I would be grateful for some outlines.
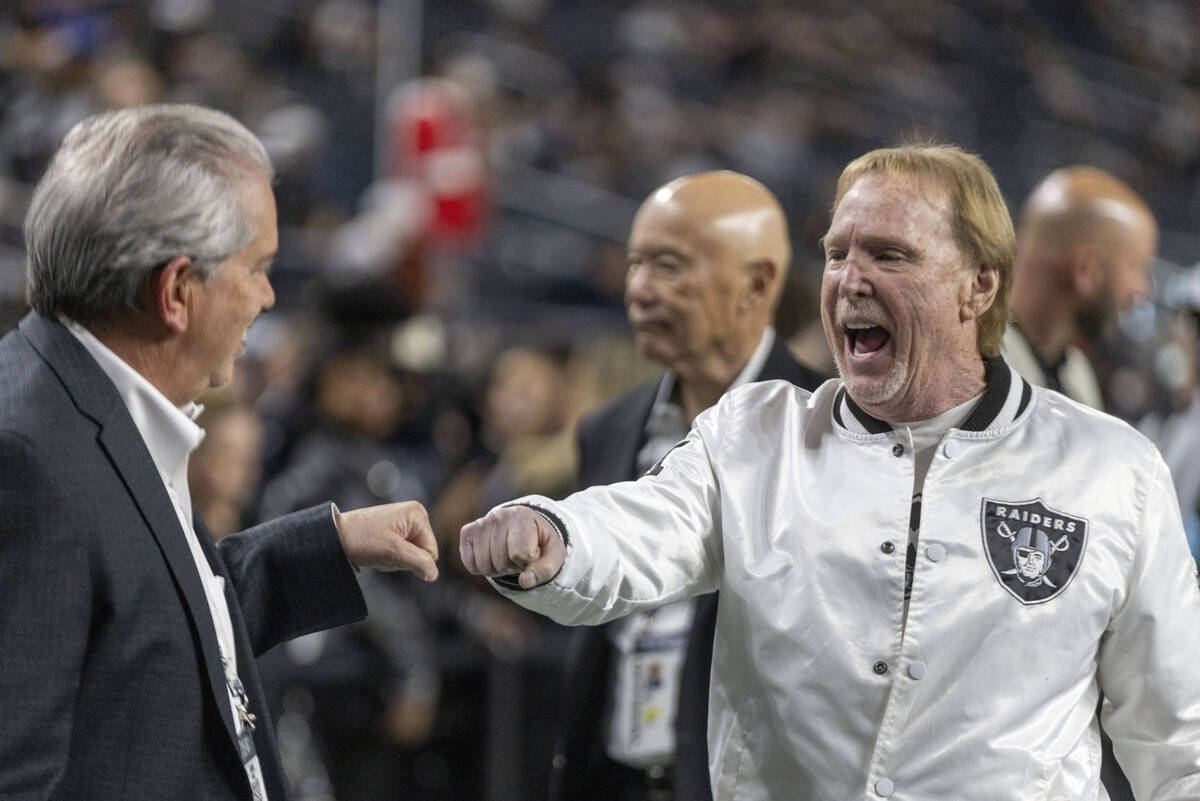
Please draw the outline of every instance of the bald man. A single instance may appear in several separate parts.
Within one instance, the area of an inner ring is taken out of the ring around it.
[[[1017,230],[1018,246],[1011,307],[1014,320],[1006,330],[1003,352],[1010,365],[1031,383],[1055,389],[1080,402],[1097,409],[1104,409],[1103,395],[1093,367],[1082,346],[1095,345],[1137,298],[1148,297],[1148,268],[1157,251],[1158,231],[1156,220],[1145,201],[1126,184],[1105,171],[1089,166],[1070,166],[1052,172],[1032,191],[1022,210]],[[1111,742],[1104,732],[1102,778],[1112,801],[1133,799],[1129,784],[1113,757]]]
[[[1144,200],[1119,179],[1095,167],[1071,166],[1052,172],[1030,195],[1020,215],[1012,307],[1015,323],[1007,328],[1003,351],[1010,364],[1030,382],[1052,388],[1095,408],[1103,409],[1102,395],[1093,367],[1080,346],[1097,342],[1134,300],[1148,295],[1148,268],[1157,250],[1158,231],[1155,219]]]
[[[771,327],[792,256],[785,217],[775,197],[759,182],[734,172],[720,171],[682,177],[658,189],[639,207],[630,236],[625,302],[639,352],[668,369],[662,376],[631,391],[586,418],[580,425],[581,487],[639,478],[686,435],[693,419],[733,387],[756,380],[783,379],[812,390],[824,377],[796,362]],[[566,673],[566,708],[555,746],[550,795],[551,801],[586,801],[603,798],[636,801],[703,801],[710,798],[706,737],[708,682],[717,599],[712,594],[603,626],[581,628],[574,632]]]

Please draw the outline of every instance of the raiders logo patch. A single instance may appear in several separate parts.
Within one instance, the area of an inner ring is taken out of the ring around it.
[[[1077,572],[1087,543],[1087,520],[1061,512],[1048,506],[1040,499],[1016,502],[984,498],[981,519],[984,549],[994,574],[1003,587],[1023,604],[1038,604],[1052,599],[1061,593]]]

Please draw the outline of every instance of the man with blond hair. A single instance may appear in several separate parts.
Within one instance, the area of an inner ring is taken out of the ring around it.
[[[1166,467],[1150,443],[1123,423],[1025,382],[1000,356],[1015,247],[1013,229],[997,185],[983,161],[954,147],[916,146],[873,151],[847,165],[839,181],[830,227],[826,235],[821,317],[841,375],[810,393],[779,381],[734,389],[698,418],[686,438],[640,481],[587,489],[559,502],[531,495],[500,507],[463,529],[460,548],[465,564],[519,603],[568,624],[594,624],[719,588],[709,719],[710,772],[717,801],[793,798],[828,801],[854,798],[959,799],[1102,798],[1096,708],[1101,691],[1112,701],[1104,720],[1139,798],[1165,800],[1200,796],[1200,598]],[[1018,563],[1023,530],[1047,549],[1035,578]]]

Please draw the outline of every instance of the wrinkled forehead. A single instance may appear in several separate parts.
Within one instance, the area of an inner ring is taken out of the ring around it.
[[[893,174],[882,171],[870,171],[858,178],[840,198],[834,210],[827,238],[845,237],[855,233],[868,233],[872,235],[943,236],[953,240],[950,192],[935,179]]]
[[[687,250],[712,248],[720,244],[718,233],[708,216],[661,190],[644,202],[635,216],[629,238],[629,247],[634,250],[670,244],[675,247]]]

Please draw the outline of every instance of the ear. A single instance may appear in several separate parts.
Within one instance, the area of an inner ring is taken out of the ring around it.
[[[189,257],[180,256],[173,259],[159,271],[157,277],[152,286],[155,313],[163,324],[174,333],[184,333],[188,328],[191,297],[195,282],[199,277]]]
[[[967,286],[964,301],[961,308],[961,318],[963,322],[978,319],[991,307],[995,299],[999,285],[999,275],[997,270],[985,268],[981,266],[976,269],[970,284]]]
[[[1079,245],[1070,249],[1067,255],[1068,265],[1068,275],[1072,288],[1079,297],[1089,299],[1095,297],[1105,283],[1105,272],[1104,265],[1096,248],[1091,245]]]
[[[741,301],[739,305],[746,310],[762,307],[769,304],[775,293],[777,283],[779,279],[779,268],[771,259],[761,259],[745,263],[743,271],[743,292]]]

